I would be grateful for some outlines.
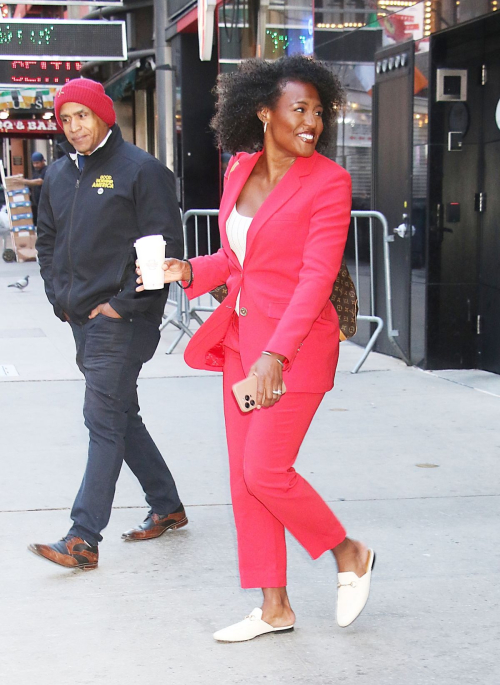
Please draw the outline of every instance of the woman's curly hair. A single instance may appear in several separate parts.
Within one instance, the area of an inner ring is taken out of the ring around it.
[[[295,55],[271,61],[252,59],[242,62],[236,71],[219,76],[217,85],[214,90],[217,98],[216,113],[211,122],[211,127],[216,133],[217,141],[223,150],[233,154],[242,150],[250,152],[262,149],[264,140],[263,125],[256,113],[265,107],[274,108],[286,83],[292,81],[296,81],[316,86],[323,109],[323,120],[324,128],[317,145],[318,152],[328,148],[338,110],[344,102],[344,93],[339,80],[323,63],[302,55]]]

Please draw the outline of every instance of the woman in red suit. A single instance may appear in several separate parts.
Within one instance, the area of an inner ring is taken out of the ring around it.
[[[287,595],[285,529],[295,536],[314,559],[331,549],[338,566],[337,622],[344,627],[359,615],[367,600],[375,554],[359,542],[347,538],[344,528],[317,492],[292,468],[305,435],[324,394],[333,387],[339,344],[339,321],[329,298],[340,266],[350,221],[351,184],[348,172],[315,150],[326,149],[343,93],[337,80],[325,66],[309,58],[296,56],[269,63],[257,59],[244,62],[236,72],[220,77],[217,110],[213,123],[221,146],[235,155],[229,162],[219,216],[222,249],[215,254],[186,261],[165,260],[165,282],[182,281],[192,299],[225,283],[229,291],[226,299],[194,335],[185,352],[186,363],[197,369],[223,368],[225,417],[229,457],[232,500],[237,532],[241,587],[263,589],[263,604],[242,621],[213,634],[216,640],[234,642],[294,628],[295,618]],[[253,374],[257,376],[257,411],[242,413],[232,392],[233,384]],[[260,149],[254,154],[236,151]]]

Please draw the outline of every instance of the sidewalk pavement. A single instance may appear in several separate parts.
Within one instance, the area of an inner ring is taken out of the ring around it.
[[[221,375],[190,370],[181,359],[185,338],[172,356],[164,353],[177,331],[166,329],[155,358],[145,366],[139,385],[142,414],[175,476],[190,522],[186,528],[152,541],[133,544],[121,541],[119,534],[146,516],[141,488],[126,467],[120,476],[111,523],[104,532],[99,568],[93,572],[67,571],[26,552],[29,542],[54,542],[69,528],[69,511],[84,469],[88,436],[82,422],[83,381],[76,367],[70,328],[56,320],[44,296],[37,264],[0,264],[0,373],[0,435],[2,440],[0,524],[1,568],[0,683],[7,685],[137,685],[156,683],[184,685],[292,684],[423,685],[496,685],[500,680],[498,660],[499,608],[499,439],[500,377],[475,371],[425,373],[386,356],[371,354],[359,375],[349,373],[361,351],[355,345],[343,342],[335,389],[325,397],[303,446],[296,468],[323,494],[353,537],[362,539],[378,552],[370,600],[361,617],[348,629],[338,629],[335,620],[336,574],[330,554],[313,563],[295,541],[289,538],[289,593],[297,618],[296,631],[235,645],[214,643],[211,632],[243,618],[260,602],[260,591],[239,589],[234,529],[229,494],[221,398]],[[6,285],[29,273],[30,285],[22,292]]]

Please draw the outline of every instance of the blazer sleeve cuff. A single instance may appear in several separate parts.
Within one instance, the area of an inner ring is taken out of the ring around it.
[[[293,346],[289,345],[285,345],[281,342],[272,337],[267,345],[264,349],[268,351],[283,355],[285,359],[283,363],[283,370],[286,371],[290,369],[295,359],[298,349]]]

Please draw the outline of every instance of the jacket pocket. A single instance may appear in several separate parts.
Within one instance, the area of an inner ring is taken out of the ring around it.
[[[111,317],[101,312],[97,315],[101,317],[105,320],[110,321],[116,323],[120,323],[127,322],[127,320],[122,317]]]
[[[268,316],[271,318],[275,318],[279,319],[282,317],[289,305],[289,302],[272,302],[268,304]]]
[[[272,318],[281,319],[289,305],[289,302],[271,302],[268,306],[268,316]],[[327,321],[336,322],[337,318],[336,312],[332,304],[329,299],[320,314],[320,318]]]
[[[120,292],[123,288],[126,280],[127,274],[127,268],[133,259],[132,254],[128,252],[123,257],[116,275],[116,279],[115,284]],[[133,260],[132,263],[136,263]]]

